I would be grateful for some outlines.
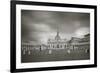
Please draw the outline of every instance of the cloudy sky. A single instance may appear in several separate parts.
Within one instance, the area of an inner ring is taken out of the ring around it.
[[[44,43],[44,45],[49,38],[54,38],[56,35],[57,30],[59,30],[60,34],[60,37],[63,39],[68,39],[68,40],[72,37],[80,37],[81,39],[82,35],[84,35],[90,32],[89,29],[90,31],[90,15],[87,13],[83,13],[67,12],[60,12],[48,11],[44,11],[28,10],[21,10],[21,36],[22,42],[37,43]]]

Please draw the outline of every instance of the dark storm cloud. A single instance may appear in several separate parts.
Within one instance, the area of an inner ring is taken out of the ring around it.
[[[90,15],[87,13],[83,13],[67,12],[60,12],[46,11],[42,11],[26,10],[22,10],[21,13],[21,27],[22,25],[21,29],[22,39],[24,42],[25,40],[29,41],[38,42],[42,39],[45,34],[46,37],[49,33],[50,32],[54,33],[55,32],[57,31],[57,28],[59,28],[59,30],[62,34],[66,33],[64,34],[72,34],[79,28],[85,27],[88,28],[90,27],[90,20],[89,22],[90,18]]]

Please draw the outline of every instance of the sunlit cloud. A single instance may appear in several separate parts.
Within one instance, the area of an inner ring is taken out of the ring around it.
[[[89,33],[90,33],[90,29],[87,27],[82,27],[80,28],[77,30],[76,29],[75,36],[77,37],[81,37],[79,38],[85,37],[83,36]]]
[[[53,39],[55,36],[55,32],[53,33],[41,33],[38,35],[40,38],[40,42],[44,44],[47,44],[48,39]]]
[[[48,32],[52,31],[52,27],[51,29],[50,26],[46,24],[35,24],[33,25],[34,29],[38,30],[36,31],[41,31]]]

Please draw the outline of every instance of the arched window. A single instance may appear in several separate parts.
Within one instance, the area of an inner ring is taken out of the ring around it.
[[[66,48],[66,44],[64,47]]]
[[[60,45],[60,48],[62,48],[62,45]]]
[[[57,44],[57,48],[59,48],[59,44]]]

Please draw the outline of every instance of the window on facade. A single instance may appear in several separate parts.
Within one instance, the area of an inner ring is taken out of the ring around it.
[[[66,44],[65,47],[66,49]]]
[[[54,44],[53,47],[54,48],[55,48]]]
[[[59,44],[58,43],[57,48],[59,48]]]
[[[59,46],[62,48],[62,45]]]

